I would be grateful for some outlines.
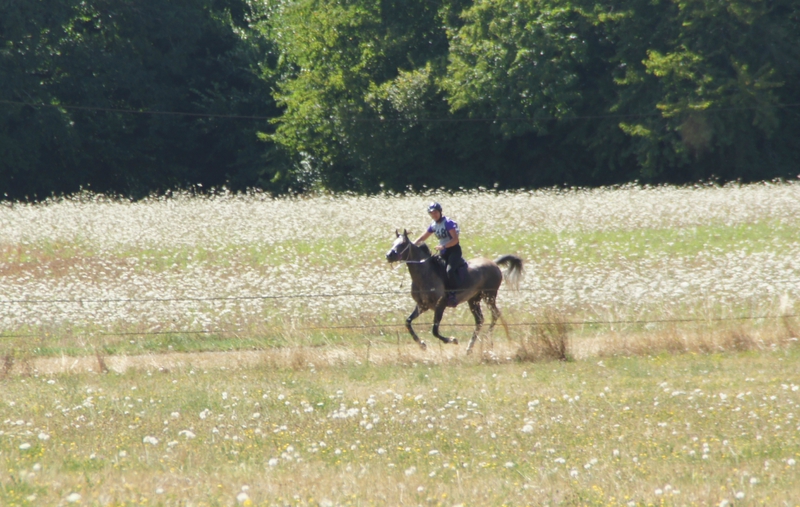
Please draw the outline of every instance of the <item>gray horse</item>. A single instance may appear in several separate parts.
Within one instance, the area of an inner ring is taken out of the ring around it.
[[[413,339],[425,350],[426,345],[413,330],[412,323],[418,316],[429,309],[434,308],[433,335],[445,343],[459,343],[455,338],[444,337],[439,334],[439,326],[447,304],[444,267],[431,255],[427,245],[417,246],[408,238],[408,232],[404,230],[402,234],[396,231],[396,239],[386,256],[388,262],[402,262],[406,264],[412,279],[411,294],[417,306],[406,320],[406,326]],[[489,305],[492,316],[489,332],[493,329],[499,318],[508,337],[508,327],[496,305],[496,297],[504,276],[498,265],[509,265],[505,277],[511,286],[516,288],[523,271],[523,259],[513,255],[503,255],[494,261],[484,258],[473,259],[468,262],[466,273],[462,278],[459,289],[456,293],[456,305],[467,301],[474,317],[476,326],[474,332],[467,348],[467,354],[471,352],[484,321],[480,305],[482,299]]]

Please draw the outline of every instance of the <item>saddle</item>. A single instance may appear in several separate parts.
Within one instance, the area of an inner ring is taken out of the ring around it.
[[[429,247],[423,243],[420,247],[437,276],[444,282],[445,288],[448,292],[448,306],[452,307],[456,307],[455,289],[456,291],[461,281],[465,280],[467,276],[468,266],[467,262],[462,257],[461,262],[458,266],[454,266],[453,281],[448,277],[446,260],[437,254],[431,254]]]
[[[430,255],[432,256],[428,259],[436,274],[440,276],[444,280],[446,280],[446,262],[441,256],[437,255]]]
[[[452,282],[448,276],[446,262],[440,255],[431,255],[430,260],[435,272],[445,283],[445,287],[450,290],[457,289],[458,282],[465,280],[467,275],[468,264],[462,257],[461,262],[458,266],[454,266],[452,276],[454,279]]]

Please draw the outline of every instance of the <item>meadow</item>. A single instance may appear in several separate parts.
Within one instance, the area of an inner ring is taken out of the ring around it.
[[[797,505],[800,448],[797,298],[800,294],[800,184],[770,183],[752,185],[576,189],[500,192],[491,190],[274,198],[262,194],[197,196],[186,193],[132,202],[87,193],[39,204],[14,203],[0,206],[0,466],[0,505],[689,505]],[[384,257],[398,229],[418,234],[427,226],[426,203],[437,199],[461,227],[465,258],[515,253],[525,259],[526,273],[517,292],[502,287],[498,303],[510,325],[510,340],[499,329],[479,342],[477,354],[463,355],[473,318],[462,306],[446,313],[442,331],[459,338],[460,346],[441,346],[429,335],[430,313],[417,320],[416,331],[431,345],[426,353],[415,347],[402,324],[413,308],[405,266],[389,266]]]
[[[620,322],[586,329],[591,333],[643,328],[625,321],[745,319],[792,314],[800,288],[800,184],[765,184],[744,186],[682,188],[634,186],[591,190],[548,190],[525,192],[467,191],[451,195],[433,191],[409,195],[341,196],[273,199],[261,194],[196,197],[186,194],[133,202],[86,194],[41,204],[6,204],[0,208],[0,278],[4,290],[0,298],[0,327],[6,346],[32,350],[35,355],[83,354],[88,350],[132,353],[171,350],[218,350],[280,346],[308,339],[313,344],[392,341],[412,307],[405,267],[388,265],[384,258],[398,227],[419,234],[427,225],[426,202],[438,199],[461,225],[465,258],[513,253],[525,259],[527,273],[518,292],[503,290],[499,303],[511,322],[526,324],[549,310],[576,322]],[[447,315],[444,324],[469,324],[471,315],[460,307]],[[338,326],[369,326],[349,336],[340,330],[310,328]],[[467,337],[469,329],[454,329]]]
[[[3,380],[0,437],[0,505],[483,505],[796,505],[800,494],[799,351],[793,348],[782,351],[618,357],[595,361],[496,364],[464,359],[439,366],[416,362],[381,365],[355,364],[316,368],[275,368],[270,366],[129,370],[125,373],[15,376]]]

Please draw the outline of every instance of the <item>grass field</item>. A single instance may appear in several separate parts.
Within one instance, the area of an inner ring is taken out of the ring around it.
[[[751,185],[497,192],[489,191],[272,199],[261,194],[157,198],[134,203],[87,194],[37,205],[17,204],[0,206],[0,466],[0,505],[798,505],[799,372],[800,184]],[[384,259],[397,227],[419,234],[427,224],[426,203],[436,199],[461,226],[465,258],[515,253],[527,261],[519,292],[501,289],[499,304],[511,326],[511,336],[484,337],[473,356],[463,355],[472,318],[464,307],[447,311],[442,330],[460,339],[461,346],[439,346],[429,334],[430,314],[419,318],[416,329],[431,346],[423,353],[406,334],[402,323],[413,308],[405,266],[389,266]]]
[[[800,390],[799,349],[790,348],[768,352],[668,355],[608,358],[598,361],[488,364],[463,358],[447,363],[349,364],[316,368],[249,367],[135,371],[125,373],[9,377],[1,383],[0,504],[7,505],[198,505],[797,505],[800,497]]]

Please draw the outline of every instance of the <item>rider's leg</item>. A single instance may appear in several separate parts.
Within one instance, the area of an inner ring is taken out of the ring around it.
[[[448,284],[453,288],[457,288],[460,284],[459,268],[464,262],[460,245],[455,246],[447,249],[444,256],[446,261],[446,268],[448,280]]]
[[[447,296],[449,306],[456,306],[457,302],[457,293],[461,285],[461,282],[459,274],[459,268],[464,262],[462,257],[462,253],[460,244],[446,250],[446,265],[448,291]]]

